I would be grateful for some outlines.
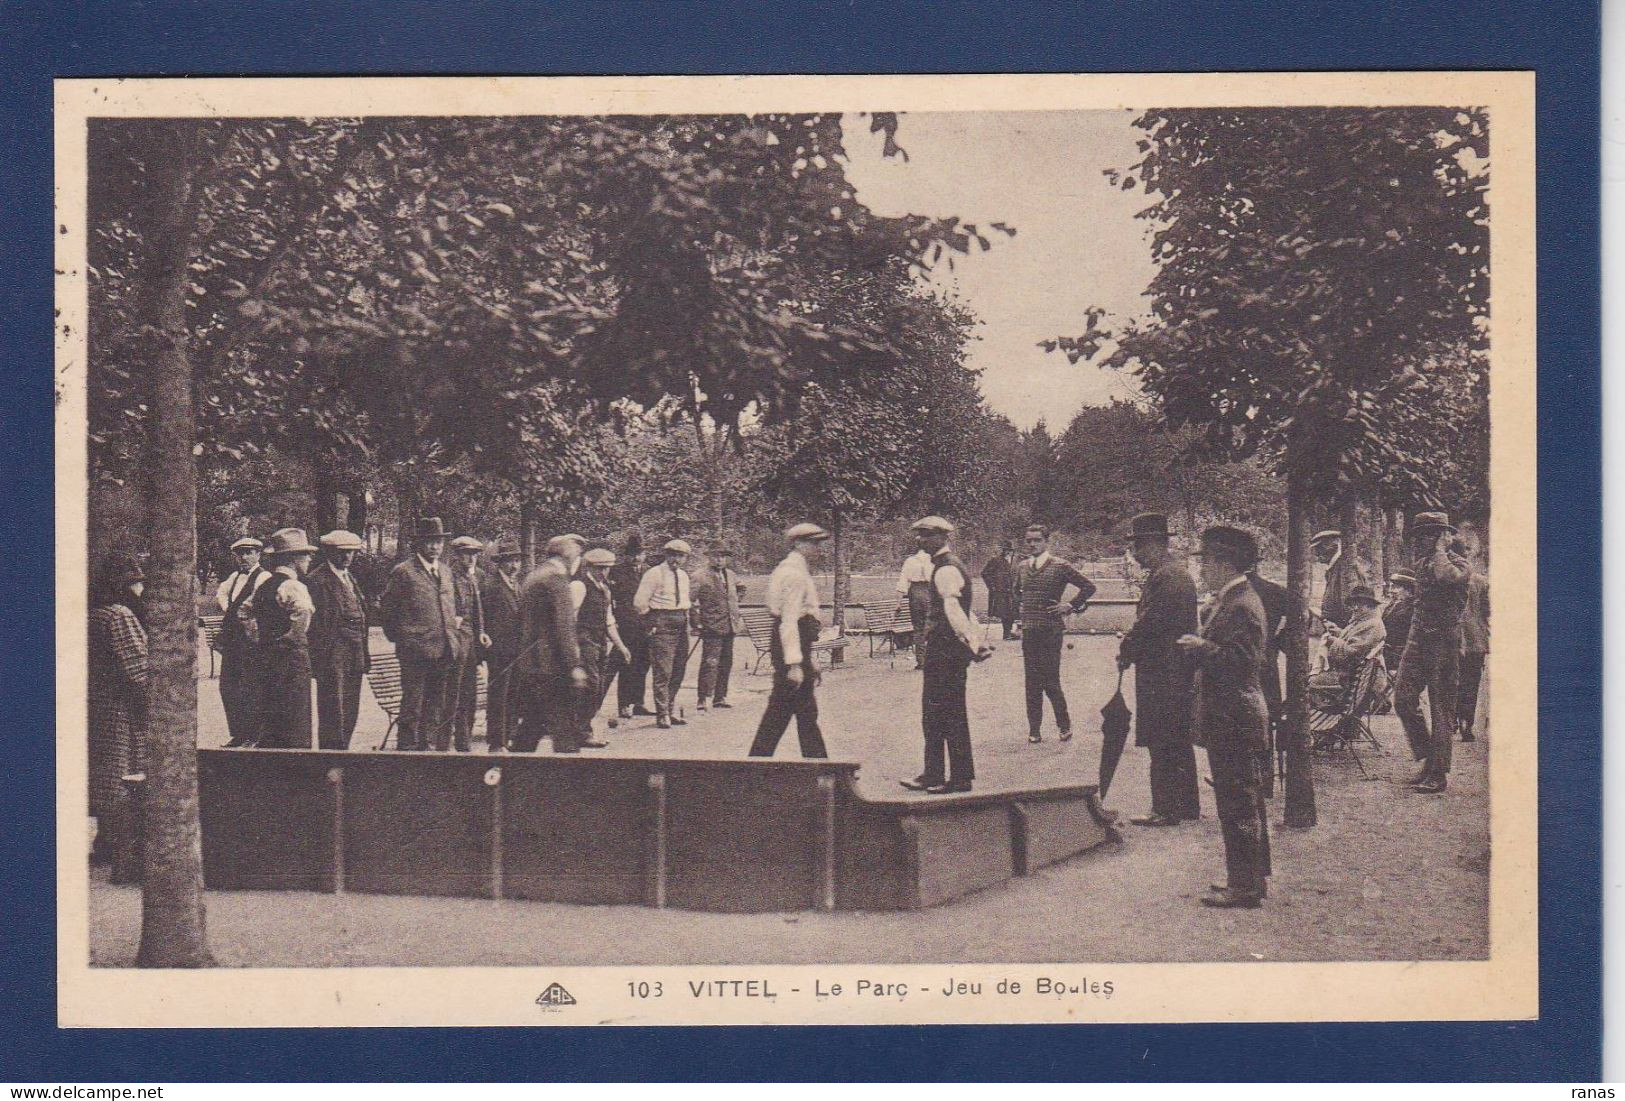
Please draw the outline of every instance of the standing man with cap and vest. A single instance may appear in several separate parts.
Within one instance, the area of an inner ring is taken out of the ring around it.
[[[623,664],[630,655],[620,635],[613,607],[613,597],[605,575],[616,559],[614,553],[601,547],[585,551],[575,579],[571,583],[572,601],[575,609],[577,637],[582,666],[587,672],[588,686],[579,699],[582,748],[604,748],[608,743],[593,738],[592,723],[600,707],[607,687],[606,678],[612,657],[618,656]]]
[[[435,748],[441,751],[453,746],[457,752],[470,752],[476,707],[478,667],[491,640],[485,629],[483,605],[476,565],[484,544],[479,539],[466,535],[453,539],[451,569],[455,610],[459,626],[456,632],[457,655],[448,708],[452,716],[449,739],[443,736],[436,739]]]
[[[724,544],[712,548],[706,568],[693,577],[693,624],[701,636],[701,660],[698,683],[697,712],[707,712],[708,705],[723,709],[733,706],[727,702],[736,637],[744,628],[738,593],[737,576],[731,568],[732,550]]]
[[[657,727],[665,728],[686,723],[674,711],[674,705],[686,668],[689,647],[688,624],[692,603],[691,579],[682,567],[691,548],[683,539],[672,539],[664,545],[664,561],[649,568],[644,574],[634,599],[634,609],[647,625]]]
[[[826,758],[827,750],[819,728],[815,689],[818,678],[812,649],[821,629],[819,614],[820,602],[810,567],[830,534],[815,523],[798,523],[784,532],[791,549],[770,574],[766,595],[767,609],[773,618],[769,652],[773,670],[773,689],[748,754],[754,757],[771,757],[794,714],[803,758]]]
[[[238,568],[221,582],[216,594],[216,603],[223,615],[218,645],[221,655],[219,686],[229,734],[228,746],[253,745],[259,737],[258,714],[261,694],[258,648],[249,626],[253,620],[252,601],[255,591],[269,578],[269,572],[259,565],[263,543],[258,539],[246,537],[237,540],[230,547],[238,562]]]
[[[1193,669],[1190,659],[1175,642],[1197,628],[1197,591],[1186,564],[1172,555],[1166,516],[1144,512],[1131,520],[1132,555],[1149,572],[1144,582],[1134,625],[1121,640],[1118,662],[1119,669],[1135,668],[1136,745],[1147,748],[1150,756],[1151,814],[1132,821],[1143,826],[1164,827],[1200,817],[1199,791],[1191,729]]]
[[[922,692],[922,725],[925,741],[924,768],[918,777],[901,783],[906,788],[938,795],[971,791],[974,768],[966,699],[967,670],[971,662],[985,660],[993,652],[975,637],[976,625],[970,614],[971,582],[967,567],[946,545],[954,526],[941,517],[928,516],[911,525],[921,549],[932,557],[931,600]]]
[[[1015,570],[1013,599],[1019,604],[1024,671],[1026,710],[1030,743],[1040,743],[1044,697],[1049,696],[1061,741],[1071,740],[1071,722],[1060,678],[1060,663],[1067,615],[1082,612],[1096,591],[1096,586],[1068,562],[1050,553],[1048,526],[1032,522],[1025,531],[1025,543],[1029,556]],[[1063,598],[1069,587],[1076,591],[1070,602]]]
[[[1416,583],[1414,611],[1395,686],[1394,709],[1403,724],[1414,757],[1424,765],[1412,781],[1414,791],[1439,794],[1446,789],[1456,729],[1462,614],[1468,598],[1470,564],[1454,547],[1455,529],[1444,512],[1419,512],[1410,526]],[[1420,695],[1426,689],[1433,726],[1424,718],[1420,706]]]
[[[423,517],[416,522],[413,556],[393,567],[380,604],[381,625],[387,638],[396,645],[401,667],[402,696],[398,721],[397,747],[405,752],[427,750],[431,736],[439,742],[453,717],[447,707],[452,701],[452,680],[456,672],[457,620],[454,585],[448,567],[440,560],[445,544],[444,528],[439,517]]]
[[[929,616],[932,603],[930,582],[933,570],[931,556],[922,550],[918,550],[904,561],[896,587],[898,594],[907,601],[912,629],[915,669],[924,669],[924,656],[929,626]]]
[[[1311,548],[1317,559],[1326,566],[1320,613],[1323,624],[1340,627],[1347,624],[1351,613],[1347,603],[1348,595],[1356,585],[1363,585],[1371,589],[1370,568],[1354,554],[1345,550],[1342,531],[1327,528],[1311,537]]]
[[[554,536],[548,543],[548,557],[528,575],[520,592],[520,606],[522,626],[519,665],[522,675],[520,722],[512,744],[515,752],[534,753],[543,737],[551,738],[555,755],[577,753],[584,739],[580,731],[579,698],[588,689],[588,677],[580,655],[571,582],[585,542],[579,535]]]
[[[648,637],[640,615],[635,609],[635,598],[644,573],[644,554],[641,535],[634,531],[626,537],[622,553],[606,577],[614,598],[614,609],[619,629],[630,656],[616,671],[617,707],[619,717],[623,719],[653,714],[643,705],[649,670]]]
[[[1245,574],[1257,563],[1257,541],[1248,532],[1229,526],[1212,526],[1201,535],[1201,569],[1204,587],[1215,597],[1200,633],[1186,633],[1176,643],[1196,664],[1196,735],[1207,752],[1225,849],[1227,883],[1214,886],[1201,903],[1214,908],[1258,908],[1266,894],[1270,866],[1268,828],[1263,792],[1264,753],[1268,746],[1268,712],[1259,681],[1266,632],[1264,607]]]
[[[310,655],[317,696],[317,740],[321,749],[348,750],[358,718],[362,681],[370,665],[365,600],[349,569],[356,553],[364,548],[362,540],[352,532],[340,530],[324,534],[319,541],[324,562],[306,576],[305,582],[315,609],[309,636]]]
[[[480,597],[485,632],[490,641],[484,652],[488,678],[486,735],[488,752],[502,752],[511,744],[515,723],[517,672],[514,668],[520,647],[519,572],[524,558],[516,541],[506,537],[498,543],[492,557],[497,569],[483,573],[480,584]]]
[[[315,612],[311,597],[301,578],[308,570],[317,548],[310,545],[302,528],[284,528],[272,534],[267,548],[273,575],[255,592],[254,611],[263,674],[259,747],[312,748],[311,695],[311,663],[307,635]]]

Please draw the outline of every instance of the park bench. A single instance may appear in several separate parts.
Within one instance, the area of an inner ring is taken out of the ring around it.
[[[400,660],[397,653],[392,650],[371,655],[367,678],[376,701],[390,719],[384,737],[377,748],[384,750],[397,725],[403,693]],[[483,665],[478,668],[475,706],[476,714],[487,708],[488,692],[486,671]]]
[[[199,617],[199,626],[204,632],[209,654],[211,679],[216,676],[216,656],[221,653],[220,638],[224,617],[223,615],[204,615]]]
[[[905,598],[897,600],[860,604],[865,624],[860,631],[868,637],[870,646],[869,655],[875,657],[877,644],[889,645],[894,656],[899,638],[913,633],[913,626],[907,602]]]
[[[758,653],[753,670],[753,674],[759,672],[761,663],[770,655],[773,626],[773,616],[765,609],[747,609],[742,614],[748,637]],[[838,663],[844,658],[844,652],[850,641],[844,634],[829,638],[820,638],[812,647],[814,654],[822,652],[831,654],[831,664]]]

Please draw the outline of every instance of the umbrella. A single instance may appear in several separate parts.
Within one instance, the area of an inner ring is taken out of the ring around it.
[[[1099,771],[1099,797],[1104,800],[1126,744],[1132,713],[1123,698],[1122,687],[1123,670],[1119,669],[1116,693],[1101,710],[1103,718],[1102,728],[1103,738]]]

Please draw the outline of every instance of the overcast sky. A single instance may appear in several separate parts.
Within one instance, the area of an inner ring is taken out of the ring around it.
[[[1024,428],[1043,418],[1053,430],[1062,430],[1078,408],[1133,393],[1127,378],[1039,350],[1038,340],[1083,332],[1086,308],[1103,306],[1113,316],[1135,316],[1145,310],[1144,290],[1155,270],[1149,258],[1148,223],[1133,216],[1149,202],[1142,191],[1124,192],[1107,184],[1103,169],[1130,167],[1137,158],[1134,112],[1097,110],[996,113],[916,113],[903,116],[897,138],[911,159],[882,157],[879,135],[868,134],[868,119],[852,115],[845,121],[849,176],[863,202],[878,214],[956,215],[980,227],[997,220],[1017,228],[1016,238],[991,233],[992,251],[956,258],[953,273],[943,266],[936,279],[954,290],[982,321],[968,352],[990,406]]]

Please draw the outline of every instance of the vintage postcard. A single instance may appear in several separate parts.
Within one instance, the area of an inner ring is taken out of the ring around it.
[[[1534,76],[1521,71],[1203,75],[69,80],[56,84],[59,1024],[75,1027],[1530,1020],[1537,1005]]]

